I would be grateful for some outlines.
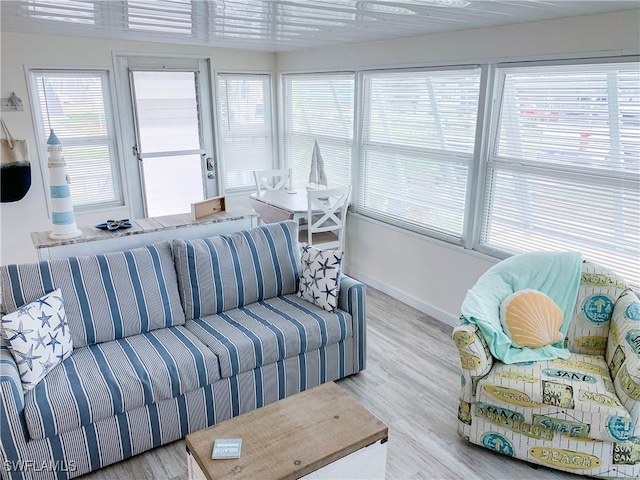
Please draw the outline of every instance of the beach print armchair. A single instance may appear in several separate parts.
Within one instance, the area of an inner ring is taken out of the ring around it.
[[[604,478],[639,478],[640,472],[640,300],[624,281],[611,271],[578,256],[538,253],[516,256],[499,263],[487,272],[468,293],[463,303],[461,320],[453,332],[453,339],[459,351],[462,370],[460,402],[458,412],[458,434],[468,441],[503,454],[533,463],[574,473]],[[537,312],[525,322],[505,324],[505,304],[513,300],[508,298],[521,290],[542,292],[563,310],[564,317],[562,326],[545,324],[531,298],[526,298],[527,310]],[[540,347],[514,346],[531,340],[512,341],[510,335],[516,337],[523,324],[529,326],[539,343],[556,342]],[[477,316],[488,313],[497,315],[499,324],[488,322]],[[550,289],[569,289],[569,295],[554,296]]]

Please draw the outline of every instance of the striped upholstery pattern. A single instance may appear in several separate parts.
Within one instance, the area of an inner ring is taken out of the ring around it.
[[[184,315],[180,303],[174,266],[169,242],[163,242],[157,244],[128,251],[83,257],[75,257],[29,264],[0,266],[0,281],[2,285],[2,298],[6,312],[15,311],[18,307],[31,302],[59,287],[62,291],[67,317],[75,348],[126,337],[160,328],[184,324]]]
[[[9,349],[8,342],[4,337],[0,336],[0,382],[5,383],[11,389],[15,404],[20,412],[22,412],[24,405],[24,396],[19,371],[12,355]]]
[[[343,274],[342,273],[340,281],[340,288],[338,304],[338,308],[347,312],[352,316],[354,348],[355,353],[354,360],[354,372],[358,372],[364,370],[366,366],[366,286],[362,283]]]
[[[348,313],[338,310],[333,314],[292,294],[260,301],[246,306],[197,319],[187,321],[184,326],[217,355],[219,360],[221,376],[227,378],[252,369],[336,343],[352,336],[352,318]]]
[[[40,387],[23,396],[14,359],[5,349],[0,349],[0,478],[70,479],[173,441],[190,433],[325,382],[348,376],[366,368],[365,285],[343,275],[337,313],[316,311],[305,303],[295,306],[285,301],[301,301],[292,295],[297,291],[299,251],[295,223],[269,225],[221,238],[175,244],[176,254],[182,249],[182,259],[175,258],[181,280],[179,290],[169,248],[160,244],[127,253],[113,254],[124,256],[126,264],[110,255],[45,262],[29,266],[0,267],[4,312],[39,297],[48,287],[62,289],[68,314],[73,312],[75,354],[49,374]],[[189,330],[198,323],[151,331],[152,329],[184,323],[178,291],[191,319],[226,311],[227,320],[217,318],[215,332],[221,329],[244,346],[233,361],[225,348],[221,358],[226,358],[228,372],[242,372],[221,379],[221,360]],[[273,318],[263,323],[245,312],[276,306]],[[236,313],[259,323],[252,326],[251,334],[242,330],[243,321],[235,317]],[[296,311],[295,321],[286,320],[286,313]],[[311,311],[298,313],[304,304]],[[116,341],[94,345],[111,338]]]
[[[69,431],[142,406],[173,398],[215,382],[220,378],[217,358],[183,326],[178,326],[145,333],[110,342],[90,346],[74,351],[73,355],[57,366],[32,390],[25,395],[25,416],[31,439],[40,439]]]
[[[222,235],[206,239],[190,240],[175,239],[172,244],[178,276],[178,283],[185,313],[187,319],[199,318],[244,306],[261,300],[298,292],[300,254],[298,243],[297,222],[289,221],[275,224],[269,224],[229,235]]]
[[[14,444],[5,444],[6,430],[19,431],[18,421],[14,416],[2,425],[12,427],[0,429],[3,446],[16,453],[4,456],[14,462],[30,460],[36,464],[59,461],[70,470],[55,473],[46,469],[33,473],[33,479],[59,479],[72,478],[133,456],[153,448],[182,438],[189,433],[263,406],[313,387],[354,373],[348,366],[353,364],[351,338],[345,341],[270,364],[215,383],[177,397],[141,407],[53,437],[28,441],[23,437],[16,438]],[[0,468],[2,478],[22,479],[20,472],[7,472]],[[2,389],[3,402],[7,402],[6,391]],[[345,352],[344,362],[340,361],[340,351]]]

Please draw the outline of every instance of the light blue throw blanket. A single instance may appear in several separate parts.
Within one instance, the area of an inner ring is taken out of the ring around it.
[[[503,330],[500,320],[500,304],[511,294],[522,289],[533,289],[546,293],[564,312],[564,321],[560,329],[562,334],[566,335],[576,302],[580,281],[582,257],[579,252],[534,252],[516,255],[500,262],[487,271],[467,293],[460,312],[472,323],[477,324],[486,341],[493,356],[507,364],[560,358],[567,359],[571,353],[563,347],[563,342],[534,349],[514,347],[509,337]]]

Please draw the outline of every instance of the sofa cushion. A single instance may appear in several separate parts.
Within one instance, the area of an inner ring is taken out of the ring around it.
[[[352,336],[352,321],[349,313],[339,310],[332,314],[292,294],[261,301],[219,314],[187,321],[184,326],[195,335],[217,355],[222,378],[227,378],[264,365],[333,344]]]
[[[237,233],[196,240],[173,239],[173,248],[181,298],[187,319],[199,318],[244,306],[258,301],[296,292],[298,287],[300,254],[298,243],[297,222],[288,221],[283,223],[265,225]]]
[[[73,349],[73,345],[64,308],[62,292],[58,289],[34,301],[21,307],[16,311],[3,316],[0,331],[0,335],[6,338],[10,352],[13,356],[20,375],[24,392],[31,390],[45,377],[49,370],[71,355]]]
[[[0,278],[4,310],[10,312],[58,288],[62,291],[69,327],[75,348],[121,338],[184,323],[184,313],[181,306],[170,245],[167,241],[131,250],[84,257],[73,257],[29,264],[0,266]]]
[[[475,415],[507,428],[515,421],[532,425],[532,429],[543,427],[562,432],[570,436],[617,442],[628,440],[632,426],[631,418],[616,394],[604,357],[574,354],[568,359],[559,359],[508,365],[497,361],[488,375],[478,382],[476,397]]]
[[[142,406],[179,396],[214,382],[220,378],[216,356],[182,326],[178,326],[154,331],[75,350],[72,356],[51,370],[44,380],[25,395],[25,419],[31,439],[39,439],[63,433]]]
[[[325,250],[319,249],[305,243],[302,248],[301,263],[301,278],[298,296],[330,312],[334,312],[337,308],[339,294],[341,267],[343,252],[342,250]]]

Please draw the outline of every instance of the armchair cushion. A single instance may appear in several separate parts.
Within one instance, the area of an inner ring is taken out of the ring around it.
[[[607,349],[609,333],[614,306],[623,293],[629,290],[628,284],[614,272],[607,268],[593,262],[586,260],[582,264],[581,279],[573,317],[567,333],[565,346],[573,353],[604,356]]]
[[[479,381],[476,397],[475,415],[508,428],[516,422],[532,425],[534,429],[545,428],[549,430],[558,431],[571,437],[585,437],[597,440],[620,442],[628,440],[631,435],[632,419],[616,394],[604,357],[575,354],[568,359],[557,359],[508,365],[497,361],[487,376]]]
[[[502,361],[509,364],[527,361],[537,361],[558,358],[568,358],[571,354],[558,343],[535,349],[514,347],[510,338],[503,330],[500,319],[500,306],[507,297],[518,290],[535,289],[549,296],[563,310],[564,320],[559,332],[566,334],[575,305],[579,287],[582,257],[578,252],[532,252],[514,256],[502,261],[494,266],[482,276],[467,294],[461,308],[462,315],[472,323],[477,324],[485,339],[493,356]]]
[[[512,345],[518,347],[538,348],[562,341],[565,337],[559,330],[564,322],[564,315],[561,309],[545,294],[536,290],[526,289],[517,291],[506,298],[501,305],[500,318],[504,330],[512,341]]]

